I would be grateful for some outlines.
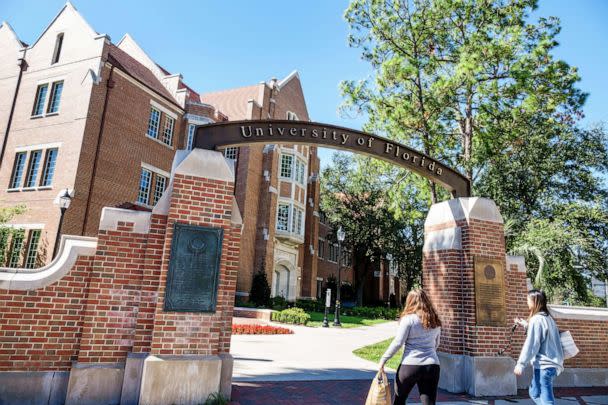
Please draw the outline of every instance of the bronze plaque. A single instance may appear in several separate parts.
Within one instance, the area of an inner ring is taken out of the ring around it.
[[[175,223],[166,286],[164,306],[165,311],[194,312],[215,312],[216,305],[223,234],[223,229]]]
[[[482,326],[504,326],[506,322],[506,306],[505,302],[504,269],[502,261],[479,257],[475,257],[475,292],[476,314],[476,324]]]

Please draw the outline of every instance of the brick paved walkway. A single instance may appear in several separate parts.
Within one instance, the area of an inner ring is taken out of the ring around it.
[[[233,392],[232,405],[350,405],[364,404],[370,382],[363,380],[346,380],[344,381],[293,381],[271,382],[238,382],[233,384]],[[581,404],[608,405],[608,387],[595,388],[556,389],[556,395],[562,399],[559,403],[577,405]],[[519,401],[527,397],[523,390],[517,397],[486,399],[476,400],[468,395],[440,392],[438,402],[457,402],[462,404],[469,403],[480,405],[497,405],[507,403],[530,403],[526,401]],[[413,392],[408,402],[419,402],[418,394]]]

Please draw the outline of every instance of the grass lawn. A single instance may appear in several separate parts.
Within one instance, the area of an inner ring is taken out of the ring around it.
[[[381,357],[389,346],[393,339],[389,339],[367,346],[362,347],[352,352],[359,357],[373,362],[378,363]],[[395,370],[397,369],[400,363],[403,351],[401,348],[387,363],[385,367],[391,368]]]
[[[362,326],[370,326],[382,323],[388,322],[388,320],[382,319],[368,319],[360,317],[340,315],[340,321],[343,328],[352,328]],[[306,325],[312,327],[321,327],[323,322],[324,314],[320,312],[307,312],[311,317],[311,321]],[[328,320],[331,328],[334,318],[334,312],[328,315]]]

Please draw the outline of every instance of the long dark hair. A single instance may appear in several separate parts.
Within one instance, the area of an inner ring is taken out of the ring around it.
[[[530,310],[529,314],[528,319],[532,318],[535,315],[541,312],[543,312],[550,315],[547,305],[547,299],[546,294],[541,290],[533,289],[528,292],[527,297],[531,300],[532,304],[532,308]]]
[[[408,293],[404,310],[401,315],[402,317],[414,313],[418,315],[424,328],[435,328],[441,326],[441,321],[430,299],[423,289],[414,289]]]

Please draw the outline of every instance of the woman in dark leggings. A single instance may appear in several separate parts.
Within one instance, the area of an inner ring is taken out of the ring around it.
[[[423,405],[435,404],[440,373],[439,360],[436,351],[439,344],[441,322],[427,294],[421,289],[411,290],[407,297],[405,308],[401,316],[396,336],[381,359],[380,364],[380,371],[382,371],[386,362],[403,346],[404,354],[396,375],[394,405],[404,405],[411,390],[417,385],[421,401]]]

